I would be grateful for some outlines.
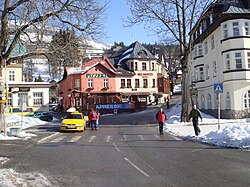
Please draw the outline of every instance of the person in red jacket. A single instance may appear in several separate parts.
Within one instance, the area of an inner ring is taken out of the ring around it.
[[[96,111],[93,110],[95,109],[91,109],[90,113],[89,114],[89,120],[91,129],[92,131],[95,127],[95,130],[97,130],[97,124],[96,124],[98,117],[98,115]]]
[[[163,135],[163,124],[164,124],[166,120],[166,116],[163,110],[163,108],[160,108],[160,112],[159,110],[156,114],[156,119],[159,125],[159,131],[160,135]]]

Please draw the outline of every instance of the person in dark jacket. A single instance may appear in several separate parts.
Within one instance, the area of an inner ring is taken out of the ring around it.
[[[97,126],[96,122],[98,118],[98,113],[97,115],[96,111],[93,110],[95,109],[91,109],[90,113],[89,114],[89,123],[90,121],[91,130],[94,130],[94,127],[96,131],[97,130]]]
[[[190,112],[189,117],[189,121],[192,117],[193,128],[194,126],[195,135],[198,136],[201,132],[200,128],[198,126],[198,118],[200,118],[202,122],[202,116],[200,110],[199,112],[199,108],[198,110],[196,106],[194,103],[192,110]]]
[[[166,120],[166,116],[163,110],[163,108],[160,108],[160,112],[159,110],[156,114],[156,119],[159,125],[159,131],[160,135],[163,135],[163,126]]]

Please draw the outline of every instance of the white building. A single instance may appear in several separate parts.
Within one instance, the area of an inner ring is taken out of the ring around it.
[[[221,118],[240,118],[248,115],[248,111],[250,108],[250,1],[242,0],[218,0],[209,6],[203,14],[191,32],[192,35],[193,49],[190,55],[191,73],[191,86],[193,95],[192,96],[193,101],[198,104],[199,108],[217,117],[218,101],[218,95],[220,95],[221,105]],[[223,84],[223,93],[219,94],[215,93],[214,85],[215,83]]]

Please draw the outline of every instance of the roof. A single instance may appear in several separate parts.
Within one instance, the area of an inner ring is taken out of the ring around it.
[[[120,57],[119,63],[120,63],[125,60],[130,59],[155,59],[156,61],[156,57],[144,47],[138,42],[137,41],[133,43],[128,47],[127,48],[122,54],[121,59]]]

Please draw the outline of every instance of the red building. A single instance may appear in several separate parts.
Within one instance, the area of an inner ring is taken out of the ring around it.
[[[59,83],[59,95],[61,99],[60,103],[65,111],[72,106],[76,107],[79,111],[87,111],[92,108],[97,109],[102,109],[101,112],[106,113],[105,109],[111,108],[108,104],[120,103],[120,93],[116,93],[116,87],[115,78],[117,71],[107,58],[103,57],[102,59],[94,59],[90,61],[85,63],[80,67],[65,67],[63,78]],[[98,106],[101,104],[103,106]]]

